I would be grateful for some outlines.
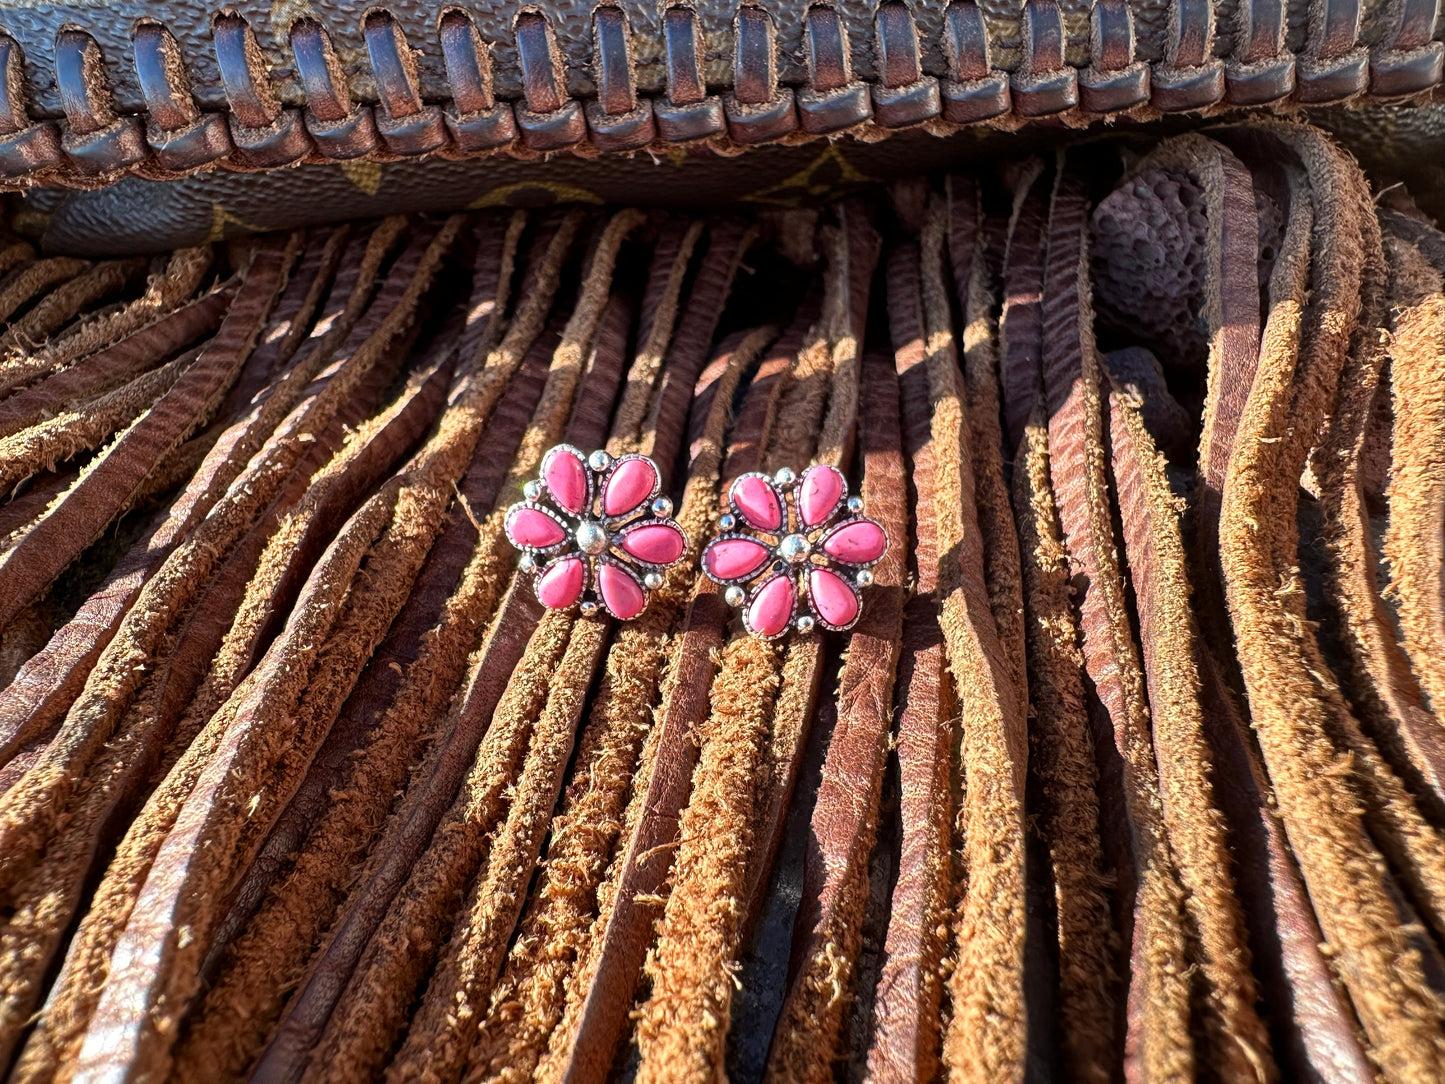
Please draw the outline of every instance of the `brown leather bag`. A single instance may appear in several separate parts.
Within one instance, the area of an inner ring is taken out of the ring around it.
[[[0,1071],[15,1081],[935,1081],[1416,1081],[1445,1079],[1445,243],[1439,3],[1081,2],[683,3],[98,5],[76,2],[0,9],[0,791]],[[600,571],[581,609],[547,610],[506,523],[557,444],[655,463],[658,505],[690,538],[682,561],[643,568],[613,536],[600,560],[647,601],[638,617],[617,621]],[[760,475],[785,504],[810,464],[847,478],[824,527],[861,512],[888,531],[888,551],[829,603],[811,578],[830,558],[753,524],[731,487]],[[770,556],[742,587],[703,575],[702,548],[725,532],[757,538]],[[782,636],[749,635],[760,584],[793,580]]]

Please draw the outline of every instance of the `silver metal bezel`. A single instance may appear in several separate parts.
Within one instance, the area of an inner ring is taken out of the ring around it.
[[[567,552],[555,556],[544,564],[538,564],[531,570],[533,575],[533,591],[539,602],[547,609],[552,610],[541,598],[539,592],[541,580],[550,569],[568,559],[576,559],[582,564],[584,575],[583,583],[576,600],[568,607],[556,608],[556,612],[569,612],[576,609],[587,597],[593,588],[594,569],[586,555],[576,552]]]
[[[597,481],[596,496],[598,517],[607,521],[630,522],[630,518],[642,511],[650,508],[651,502],[657,498],[661,491],[661,481],[660,470],[650,457],[637,453],[629,453],[613,460]],[[615,514],[606,513],[605,500],[608,483],[623,464],[633,460],[645,461],[652,469],[653,484],[645,497],[632,509],[626,512]]]
[[[813,464],[804,470],[799,476],[794,495],[796,516],[800,529],[797,533],[811,534],[816,531],[826,530],[829,525],[845,506],[849,499],[849,488],[846,475],[838,468],[829,464]],[[803,487],[807,477],[812,471],[821,469],[832,472],[837,475],[842,485],[839,498],[834,502],[825,516],[815,524],[810,526],[804,525],[800,501]]]
[[[595,565],[591,579],[593,588],[593,597],[612,618],[619,621],[632,620],[646,610],[651,600],[650,591],[635,572],[624,563],[606,554],[593,558]],[[638,586],[643,598],[643,608],[631,618],[624,618],[615,613],[606,602],[600,588],[600,566],[606,564],[624,573]]]

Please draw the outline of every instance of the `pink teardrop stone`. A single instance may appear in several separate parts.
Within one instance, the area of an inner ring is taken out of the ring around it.
[[[613,470],[604,487],[603,500],[603,512],[609,516],[619,516],[635,510],[647,500],[659,484],[659,477],[655,466],[647,458],[626,458]]]
[[[827,569],[814,569],[809,576],[809,592],[813,605],[824,624],[836,629],[848,626],[859,614],[860,602],[852,587],[835,573]]]
[[[554,448],[547,455],[543,463],[542,476],[547,488],[560,507],[575,515],[582,513],[587,497],[588,482],[586,466],[576,452],[567,448]]]
[[[523,548],[546,548],[562,542],[566,536],[563,527],[548,515],[534,508],[516,505],[508,514],[505,525],[508,538],[517,546]]]
[[[791,578],[787,576],[776,576],[763,584],[752,598],[747,614],[749,627],[755,632],[764,636],[776,636],[786,628],[791,618],[795,603],[795,589]]]
[[[870,520],[859,520],[844,525],[831,532],[823,539],[822,548],[829,555],[842,562],[853,564],[868,564],[881,558],[887,549],[888,542],[886,533],[880,525]]]
[[[640,560],[651,564],[668,565],[678,560],[686,549],[685,540],[680,530],[668,524],[657,523],[643,526],[625,532],[620,546],[623,550]]]
[[[807,469],[802,476],[799,492],[799,512],[805,526],[811,528],[823,523],[834,510],[842,499],[846,488],[845,480],[837,469],[827,465],[816,465]]]
[[[568,557],[552,564],[539,576],[536,585],[536,595],[543,605],[553,609],[567,609],[576,602],[582,591],[586,571],[581,560],[574,557]]]
[[[708,547],[703,558],[706,570],[717,579],[726,580],[745,578],[758,570],[769,558],[769,549],[763,545],[750,539],[735,538],[717,540]]]
[[[639,614],[646,605],[646,597],[641,587],[631,575],[614,565],[603,562],[598,565],[598,585],[604,603],[613,616],[621,620],[629,620]]]
[[[782,509],[776,490],[766,480],[756,475],[746,475],[735,481],[731,492],[733,502],[746,521],[755,528],[765,531],[778,531],[782,525]]]

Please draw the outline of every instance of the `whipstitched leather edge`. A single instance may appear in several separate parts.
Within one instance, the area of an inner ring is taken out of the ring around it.
[[[118,114],[101,47],[87,29],[66,23],[56,35],[52,73],[65,118],[45,119],[32,114],[37,77],[15,38],[0,27],[0,190],[43,185],[98,187],[130,174],[165,180],[205,169],[257,170],[315,161],[383,160],[430,155],[459,158],[501,153],[524,158],[563,150],[584,155],[689,147],[729,154],[761,143],[794,142],[847,132],[869,140],[918,125],[942,135],[976,124],[1009,129],[1044,117],[1075,128],[1123,114],[1142,119],[1173,113],[1403,99],[1428,95],[1440,86],[1445,48],[1434,36],[1440,0],[1398,0],[1381,16],[1391,22],[1372,47],[1363,43],[1361,0],[1323,0],[1298,54],[1286,47],[1287,5],[1281,0],[1241,1],[1234,27],[1219,27],[1211,0],[1171,0],[1166,56],[1153,63],[1137,59],[1134,16],[1126,0],[1096,0],[1090,13],[1089,64],[1079,67],[1067,61],[1064,19],[1056,0],[1024,0],[1018,63],[1010,71],[994,65],[984,14],[975,0],[955,0],[944,9],[941,42],[925,41],[905,0],[884,0],[874,11],[871,42],[852,44],[845,16],[825,2],[809,6],[804,17],[807,82],[784,86],[778,75],[782,54],[772,13],[751,2],[740,7],[733,23],[730,86],[721,92],[703,76],[710,45],[693,8],[673,5],[662,14],[665,90],[642,95],[627,14],[612,2],[591,11],[593,97],[578,99],[567,92],[567,65],[548,14],[526,6],[511,20],[522,98],[511,102],[495,95],[493,55],[469,11],[442,6],[435,25],[446,71],[446,100],[423,98],[414,51],[397,19],[384,8],[369,8],[360,19],[377,100],[356,101],[326,26],[309,14],[292,22],[287,33],[305,105],[284,104],[251,24],[231,8],[218,10],[209,21],[227,110],[201,110],[192,93],[192,75],[176,37],[162,22],[141,19],[131,36],[132,62],[146,107],[139,113]],[[872,45],[875,74],[862,79],[852,69],[852,49]],[[925,72],[921,58],[941,45],[948,71],[942,77]]]

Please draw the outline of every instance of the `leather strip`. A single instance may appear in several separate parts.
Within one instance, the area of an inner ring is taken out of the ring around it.
[[[1005,455],[1001,423],[997,331],[994,321],[995,296],[983,255],[984,236],[979,187],[969,179],[953,175],[946,184],[948,251],[956,299],[963,321],[960,335],[970,438],[973,447],[977,510],[984,550],[984,576],[1012,693],[1021,705],[1026,702],[1025,645],[1019,550],[1004,468]]]
[[[1309,189],[1296,182],[1291,189],[1286,239],[1272,276],[1270,315],[1262,335],[1259,368],[1241,422],[1226,481],[1220,531],[1221,559],[1252,718],[1288,836],[1309,889],[1316,916],[1335,950],[1331,961],[1348,989],[1377,1058],[1404,1071],[1433,1064],[1441,1056],[1431,1037],[1416,1036],[1410,1018],[1398,1014],[1399,1005],[1422,999],[1434,1005],[1416,955],[1390,934],[1399,913],[1375,873],[1381,860],[1366,833],[1355,794],[1339,801],[1346,776],[1329,774],[1339,754],[1324,733],[1324,711],[1315,682],[1300,663],[1307,648],[1283,648],[1291,635],[1276,562],[1274,531],[1293,539],[1296,479],[1307,449],[1293,448],[1283,429],[1292,423],[1314,430],[1310,417],[1289,418],[1313,209]],[[1384,1000],[1393,1007],[1387,1015],[1376,1014]],[[1420,1025],[1433,1037],[1434,1023]],[[1380,1002],[1370,991],[1387,991]]]
[[[1102,1080],[1111,1076],[1110,1067],[1122,1060],[1122,1030],[1117,1025],[1123,1000],[1109,899],[1099,888],[1107,857],[1100,832],[1114,832],[1117,809],[1101,818],[1100,771],[1096,766],[1068,561],[1051,484],[1047,425],[1041,394],[1014,461],[1013,495],[1019,533],[1025,605],[1029,692],[1033,714],[1030,735],[1031,806],[1039,811],[1039,832],[1048,851],[1056,942],[1060,1049],[1079,1079]]]
[[[1268,1035],[1255,1009],[1257,992],[1250,968],[1243,916],[1234,891],[1224,820],[1215,802],[1200,696],[1193,672],[1198,654],[1181,528],[1164,466],[1136,408],[1115,386],[1108,397],[1108,418],[1115,484],[1130,582],[1134,591],[1164,817],[1170,848],[1186,893],[1191,955],[1198,959],[1204,988],[1198,1059],[1224,1078],[1267,1080],[1271,1061]]]
[[[1269,786],[1260,756],[1214,645],[1229,642],[1218,555],[1220,501],[1243,410],[1259,363],[1258,229],[1254,182],[1244,164],[1221,145],[1184,137],[1156,154],[1191,171],[1200,180],[1209,204],[1207,308],[1211,347],[1198,460],[1198,487],[1193,510],[1196,529],[1191,560],[1199,618],[1204,634],[1198,662],[1207,738],[1215,759],[1214,790],[1229,823],[1237,883],[1246,911],[1254,960],[1267,1004],[1292,1006],[1290,1013],[1271,1013],[1276,1028],[1283,1031],[1284,1048],[1279,1054],[1299,1073],[1317,1073],[1330,1079],[1359,1079],[1367,1060],[1357,1037],[1359,1022],[1332,982],[1329,963],[1319,949],[1322,936],[1279,820],[1269,812]]]
[[[1445,591],[1438,571],[1445,563],[1433,560],[1433,552],[1440,544],[1430,526],[1441,503],[1439,484],[1443,474],[1433,467],[1440,457],[1438,441],[1436,372],[1425,360],[1437,354],[1434,344],[1440,335],[1439,279],[1445,262],[1445,238],[1424,223],[1404,223],[1398,214],[1381,215],[1391,272],[1389,384],[1393,407],[1388,524],[1382,551],[1390,567],[1389,592],[1399,612],[1403,646],[1435,713],[1445,701],[1445,653],[1445,632],[1441,616]]]
[[[1023,439],[1025,425],[1043,392],[1042,363],[1042,298],[1048,205],[1047,180],[1041,177],[1042,163],[1035,163],[1016,188],[1003,275],[1002,310],[999,325],[1000,354],[1007,447],[1017,448]]]
[[[1043,300],[1043,374],[1049,410],[1050,466],[1072,570],[1088,584],[1080,603],[1086,668],[1106,715],[1121,764],[1128,851],[1137,886],[1134,893],[1121,892],[1131,950],[1125,1066],[1127,1080],[1150,1081],[1191,1072],[1195,1057],[1189,1030],[1189,997],[1184,978],[1165,964],[1185,953],[1181,894],[1159,809],[1158,780],[1136,646],[1129,629],[1100,456],[1103,438],[1099,377],[1084,286],[1083,245],[1087,205],[1077,179],[1064,174],[1056,183],[1049,225],[1048,269]]]
[[[902,637],[894,706],[899,713],[896,742],[900,790],[901,848],[885,943],[886,959],[876,985],[873,1037],[868,1054],[868,1072],[880,1081],[921,1082],[934,1079],[940,1056],[945,939],[941,932],[950,898],[949,828],[952,799],[952,728],[945,722],[951,714],[941,631],[938,620],[936,519],[933,456],[929,438],[931,416],[921,315],[906,299],[917,295],[918,259],[916,245],[894,248],[888,259],[890,329],[901,400],[905,443],[915,504],[912,518],[914,587],[902,613]]]
[[[864,472],[862,495],[869,513],[888,533],[893,545],[875,572],[876,579],[862,619],[853,632],[837,692],[838,718],[830,739],[811,827],[813,841],[805,865],[802,902],[795,921],[788,993],[773,1034],[768,1070],[770,1079],[819,1079],[838,1054],[847,1000],[836,992],[849,988],[862,937],[863,905],[867,892],[867,862],[874,845],[901,632],[903,565],[902,539],[907,537],[906,488],[899,429],[897,380],[888,361],[874,356],[864,361],[863,414]]]
[[[953,962],[949,991],[954,1009],[944,1040],[944,1059],[951,1072],[979,1080],[1020,1072],[1025,1058],[1026,1026],[1023,998],[1024,898],[1024,788],[1026,765],[1026,707],[1013,680],[993,616],[985,570],[987,559],[979,527],[974,448],[970,439],[971,426],[944,282],[947,207],[935,196],[925,219],[921,255],[922,309],[932,414],[931,432],[938,497],[935,509],[939,552],[940,624],[962,714],[962,803],[956,825],[967,882],[954,887]]]

